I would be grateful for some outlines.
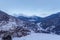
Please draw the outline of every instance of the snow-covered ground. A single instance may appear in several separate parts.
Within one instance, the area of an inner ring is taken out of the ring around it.
[[[37,33],[33,33],[33,34],[23,37],[19,38],[15,37],[17,38],[13,38],[13,40],[60,40],[60,36],[58,35],[53,34],[49,34]]]
[[[14,40],[60,40],[60,35],[50,34],[38,33],[33,33],[33,34],[23,37],[20,38],[16,37],[12,39]],[[0,38],[0,40],[1,40],[1,39]]]
[[[1,37],[0,39],[1,40]]]

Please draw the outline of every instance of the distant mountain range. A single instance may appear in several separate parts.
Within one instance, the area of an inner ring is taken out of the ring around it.
[[[19,37],[25,36],[28,35],[33,32],[38,33],[48,33],[53,34],[51,33],[56,34],[60,35],[60,12],[59,12],[55,14],[53,14],[47,17],[43,18],[42,18],[38,16],[30,16],[32,17],[20,16],[16,17],[9,15],[6,13],[0,10],[0,37],[4,34],[10,34],[14,37],[18,36]]]

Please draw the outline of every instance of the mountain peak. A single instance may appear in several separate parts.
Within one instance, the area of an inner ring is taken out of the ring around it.
[[[0,10],[0,15],[6,15],[8,14]]]
[[[4,20],[8,20],[8,16],[10,16],[8,14],[0,10],[0,21]]]
[[[57,13],[55,14],[60,16],[60,12]]]

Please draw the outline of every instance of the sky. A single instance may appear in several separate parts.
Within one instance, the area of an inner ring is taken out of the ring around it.
[[[20,15],[32,16],[35,15],[33,16],[38,16],[45,17],[55,13],[60,12],[60,0],[0,0],[0,10],[1,10],[11,15],[17,15],[15,16]]]

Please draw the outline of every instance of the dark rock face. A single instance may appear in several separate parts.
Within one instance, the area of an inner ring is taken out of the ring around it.
[[[11,35],[7,35],[5,34],[2,38],[2,40],[12,40],[12,39]]]

